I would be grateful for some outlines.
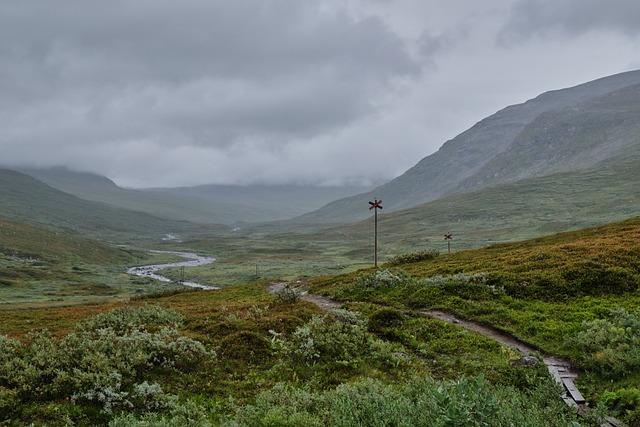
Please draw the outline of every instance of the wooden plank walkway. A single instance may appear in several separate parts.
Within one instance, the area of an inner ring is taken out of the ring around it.
[[[575,385],[573,379],[566,377],[562,377],[562,383],[570,395],[573,400],[578,404],[582,404],[586,403],[586,401],[580,392]]]

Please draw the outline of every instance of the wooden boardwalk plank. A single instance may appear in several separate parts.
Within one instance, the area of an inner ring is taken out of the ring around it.
[[[580,404],[585,403],[585,399],[579,391],[571,378],[562,378],[562,382],[572,398],[576,403]]]
[[[609,416],[608,416],[604,419],[613,427],[626,427],[626,424],[625,424],[621,421]]]

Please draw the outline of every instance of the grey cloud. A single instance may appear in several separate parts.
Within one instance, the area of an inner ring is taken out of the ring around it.
[[[640,3],[636,0],[519,0],[513,5],[510,17],[499,36],[499,40],[505,44],[538,35],[543,35],[553,32],[570,35],[579,35],[592,30],[603,30],[614,31],[633,36],[640,34]]]
[[[446,51],[455,47],[456,44],[464,40],[469,35],[467,29],[464,27],[454,27],[442,33],[434,35],[425,30],[418,41],[418,45],[421,53],[425,59],[429,60]]]
[[[181,140],[183,144],[229,146],[237,139],[261,137],[285,142],[292,137],[308,137],[347,125],[373,111],[373,99],[391,89],[393,79],[419,74],[421,68],[410,57],[402,41],[377,18],[354,19],[335,3],[330,9],[298,0],[248,1],[160,0],[112,1],[71,0],[64,2],[1,2],[0,7],[0,75],[2,125],[0,144],[65,145],[64,141],[110,143],[135,139],[152,139],[161,144]],[[42,124],[28,131],[30,121]]]

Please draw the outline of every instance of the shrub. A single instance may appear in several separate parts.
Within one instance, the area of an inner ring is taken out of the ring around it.
[[[423,261],[435,259],[439,256],[439,251],[431,249],[430,250],[426,250],[408,253],[395,256],[391,258],[388,262],[388,264],[393,266],[403,264],[413,263]]]
[[[279,335],[274,336],[272,344],[280,359],[280,368],[293,370],[297,376],[308,374],[319,374],[329,372],[333,375],[356,373],[366,368],[375,366],[396,367],[405,362],[395,355],[393,347],[369,334],[361,323],[353,324],[337,322],[326,316],[314,316],[310,321],[296,329],[294,333],[287,337]]]
[[[605,376],[624,376],[636,369],[640,368],[640,317],[635,313],[630,313],[623,309],[611,310],[607,318],[592,320],[583,323],[581,329],[572,339],[568,340],[568,345],[576,347],[581,355],[581,363],[585,368],[592,369]]]
[[[183,317],[179,314],[173,311],[158,306],[148,305],[140,307],[122,307],[90,317],[80,322],[76,329],[83,331],[94,331],[109,328],[117,333],[121,333],[142,328],[149,329],[164,327],[178,327],[182,325],[183,321]]]
[[[420,280],[408,285],[407,291],[409,291],[408,300],[409,304],[415,306],[433,305],[438,303],[444,298],[456,297],[475,300],[482,299],[492,299],[504,294],[505,290],[500,281],[495,278],[484,273],[467,274],[463,273],[443,276],[433,276]]]
[[[574,414],[557,397],[558,391],[549,379],[538,383],[528,394],[510,387],[493,387],[483,377],[450,382],[434,380],[430,378],[412,378],[400,385],[389,385],[376,380],[364,379],[353,383],[340,385],[332,390],[314,392],[281,384],[259,395],[254,404],[236,407],[235,414],[226,424],[233,426],[296,426],[300,425],[319,426],[439,426],[517,426],[526,427],[579,425]]]
[[[330,311],[331,315],[338,321],[344,323],[352,325],[359,325],[362,323],[362,319],[359,313],[341,308],[337,308]]]
[[[571,284],[574,289],[576,295],[596,295],[619,294],[636,290],[639,284],[637,276],[630,270],[625,268],[608,266],[592,261],[585,261],[576,266],[565,271],[563,274],[564,279]]]
[[[145,381],[143,377],[154,369],[183,370],[191,369],[212,355],[200,342],[181,336],[175,325],[180,319],[175,313],[156,307],[145,307],[138,309],[132,308],[116,310],[96,316],[83,322],[71,333],[62,339],[55,339],[45,331],[35,333],[27,337],[26,344],[0,336],[0,401],[15,400],[26,403],[36,400],[43,402],[63,401],[69,399],[79,404],[92,406],[106,414],[119,410],[146,411],[170,408],[175,402],[175,397],[164,393],[160,385]]]
[[[300,299],[301,293],[296,289],[287,285],[286,285],[275,292],[275,298],[278,303],[287,304],[292,304],[296,302]]]
[[[133,414],[123,414],[114,418],[109,424],[109,427],[172,427],[177,426],[200,427],[211,427],[218,424],[212,423],[208,418],[205,410],[198,405],[190,401],[182,403],[178,403],[165,414],[149,413],[139,417]]]
[[[403,273],[393,273],[390,271],[385,269],[381,269],[370,275],[361,276],[358,281],[359,286],[370,288],[392,288],[409,282],[411,280]]]
[[[16,392],[12,390],[0,386],[0,423],[1,425],[4,421],[8,421],[14,412],[15,408],[19,403],[19,400]]]
[[[612,392],[605,392],[600,399],[600,403],[617,415],[622,417],[626,422],[632,425],[636,425],[640,424],[640,389],[636,388],[625,388]]]

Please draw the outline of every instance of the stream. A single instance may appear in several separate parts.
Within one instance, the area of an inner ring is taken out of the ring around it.
[[[132,267],[127,270],[128,274],[141,277],[148,277],[166,283],[170,283],[175,281],[156,273],[162,270],[171,268],[194,267],[211,264],[215,261],[215,258],[201,256],[197,254],[188,252],[164,251],[153,250],[152,253],[176,255],[186,259],[186,261],[177,262],[162,264],[147,265]],[[205,285],[189,281],[184,281],[179,283],[184,286],[194,288],[206,290],[215,290],[220,288],[216,286]]]

